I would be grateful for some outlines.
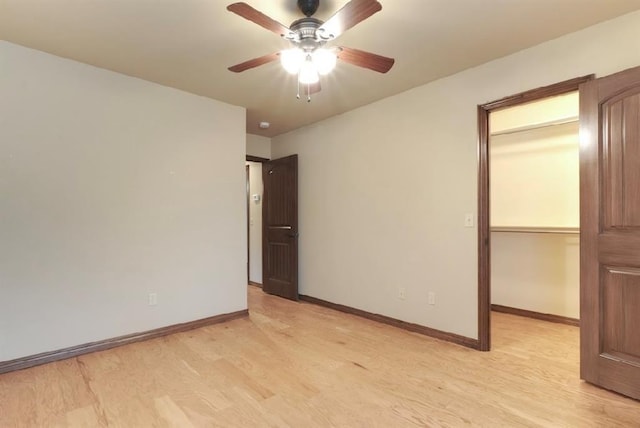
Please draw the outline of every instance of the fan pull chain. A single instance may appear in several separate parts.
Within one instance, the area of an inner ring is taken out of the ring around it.
[[[311,103],[311,85],[310,83],[306,83],[307,91],[307,102]],[[296,97],[298,100],[301,99],[300,92],[300,82],[299,75],[298,73],[297,86],[297,93]]]

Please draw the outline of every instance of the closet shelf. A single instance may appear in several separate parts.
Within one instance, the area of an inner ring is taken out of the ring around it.
[[[513,233],[530,233],[563,234],[579,234],[580,232],[579,227],[530,227],[508,226],[495,226],[490,228],[490,232]]]
[[[578,122],[578,116],[571,116],[562,118],[549,121],[532,124],[518,127],[510,128],[490,133],[490,136],[495,136],[511,134],[522,132],[549,127],[561,125]]]

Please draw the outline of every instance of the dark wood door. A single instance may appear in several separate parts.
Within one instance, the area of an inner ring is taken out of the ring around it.
[[[580,88],[581,149],[580,153],[581,185],[581,376],[586,381],[640,400],[640,67],[582,84]]]
[[[265,292],[294,300],[298,300],[298,227],[297,184],[297,154],[287,157],[270,161],[263,164],[263,288]]]

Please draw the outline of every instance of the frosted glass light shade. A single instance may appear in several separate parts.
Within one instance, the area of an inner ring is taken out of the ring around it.
[[[310,57],[307,58],[302,64],[300,68],[299,77],[299,82],[303,84],[316,84],[319,80],[319,75],[315,65]]]
[[[294,48],[281,51],[280,56],[281,63],[283,67],[288,73],[293,74],[298,74],[302,65],[305,60],[304,52],[297,48]]]
[[[334,69],[336,65],[337,59],[336,55],[332,51],[325,49],[318,49],[313,52],[312,59],[317,71],[321,75],[325,75],[329,73]]]

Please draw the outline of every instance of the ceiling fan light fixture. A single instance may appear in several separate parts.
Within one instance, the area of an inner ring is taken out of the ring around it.
[[[312,60],[318,73],[321,75],[327,75],[336,67],[337,57],[334,52],[328,49],[321,48],[315,50],[312,55]]]
[[[314,84],[319,82],[319,75],[315,65],[312,60],[311,56],[309,54],[301,66],[298,78],[300,84]]]
[[[273,19],[244,2],[236,2],[227,6],[227,10],[270,31],[290,43],[291,48],[252,59],[229,67],[229,71],[238,73],[280,60],[282,67],[290,74],[297,76],[298,100],[300,96],[300,89],[305,85],[304,91],[309,102],[312,94],[320,91],[320,77],[331,73],[335,68],[337,59],[359,67],[366,68],[381,73],[388,72],[396,60],[368,52],[341,46],[325,47],[326,43],[331,43],[343,33],[381,10],[382,6],[378,0],[348,0],[345,5],[325,21],[313,17],[319,6],[321,0],[297,0],[298,7],[305,16],[296,20],[288,27]]]
[[[301,49],[297,48],[292,48],[281,51],[280,55],[281,63],[283,67],[288,73],[293,74],[298,74],[300,71],[302,66],[305,61],[305,57],[304,53]]]

